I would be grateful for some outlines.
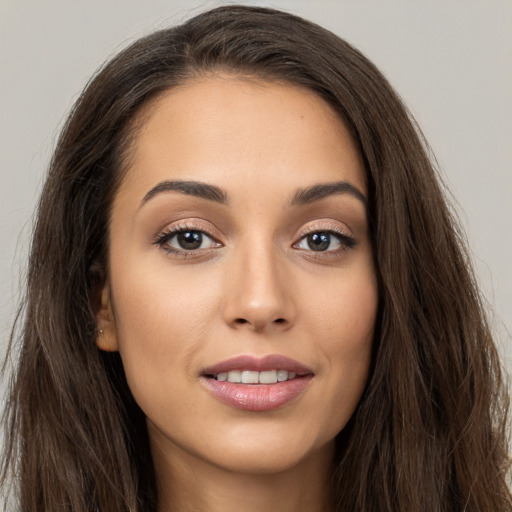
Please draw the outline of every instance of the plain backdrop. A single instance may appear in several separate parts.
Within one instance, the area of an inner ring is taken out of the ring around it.
[[[277,0],[240,2],[281,8],[303,16],[328,28],[358,47],[381,69],[403,98],[418,121],[437,156],[444,178],[453,194],[455,207],[465,227],[478,276],[493,315],[493,325],[510,372],[512,364],[512,172],[512,1],[502,0],[372,0]],[[166,0],[0,0],[0,357],[3,353],[23,281],[32,217],[47,165],[60,129],[74,101],[95,70],[108,58],[138,37],[154,30],[178,23],[206,8],[227,3]]]

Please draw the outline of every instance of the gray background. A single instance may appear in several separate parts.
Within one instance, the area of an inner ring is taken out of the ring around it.
[[[493,323],[509,372],[512,367],[512,176],[512,2],[507,0],[380,0],[293,0],[242,2],[281,8],[302,15],[330,29],[359,48],[379,66],[410,107],[437,155],[446,182],[453,193],[456,209],[466,229],[478,276],[493,316]],[[22,282],[33,210],[57,135],[72,104],[90,77],[100,64],[136,38],[153,30],[177,23],[206,8],[226,2],[198,2],[145,0],[0,0],[0,241],[0,356],[3,352]]]

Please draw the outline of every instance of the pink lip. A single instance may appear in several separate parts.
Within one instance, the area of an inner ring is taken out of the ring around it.
[[[276,355],[271,355],[261,358],[250,356],[239,356],[207,368],[202,372],[201,381],[216,398],[228,405],[235,408],[254,412],[274,410],[287,404],[304,392],[314,376],[313,372],[305,366],[287,357]],[[264,371],[273,369],[291,371],[297,374],[297,378],[272,384],[241,384],[215,380],[211,376],[233,370],[239,370]]]

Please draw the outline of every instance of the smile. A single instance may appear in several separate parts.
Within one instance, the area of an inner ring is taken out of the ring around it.
[[[285,370],[270,370],[261,372],[248,370],[232,370],[232,371],[215,374],[213,378],[218,381],[226,381],[232,383],[255,384],[274,384],[278,382],[284,382],[295,378],[297,373]]]
[[[247,411],[257,412],[268,411],[280,408],[295,401],[306,391],[314,376],[313,371],[304,365],[284,356],[276,355],[269,355],[262,358],[242,355],[217,364],[204,370],[201,375],[201,382],[215,398],[231,407]]]

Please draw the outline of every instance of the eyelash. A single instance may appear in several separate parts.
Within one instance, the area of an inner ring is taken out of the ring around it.
[[[333,229],[332,227],[325,229],[315,227],[312,229],[307,229],[301,232],[299,235],[298,241],[293,244],[293,247],[296,247],[309,236],[320,234],[333,236],[338,240],[340,247],[334,250],[320,251],[308,250],[304,249],[305,252],[308,252],[310,257],[319,258],[326,258],[331,256],[334,257],[354,248],[357,244],[356,239],[348,235],[340,229]]]
[[[158,234],[154,239],[152,244],[163,249],[166,253],[185,258],[192,256],[199,256],[205,249],[198,248],[193,250],[179,249],[173,247],[169,245],[169,241],[178,235],[186,232],[199,233],[212,241],[218,248],[223,245],[203,229],[186,225],[180,225],[172,228],[167,228]],[[357,240],[345,233],[341,230],[329,228],[327,229],[315,228],[313,229],[303,230],[299,235],[298,241],[294,243],[292,247],[297,248],[298,245],[309,236],[316,234],[320,234],[334,236],[340,242],[340,247],[335,250],[318,251],[303,249],[298,249],[309,253],[314,258],[322,258],[338,255],[353,248],[357,245]]]
[[[201,228],[188,226],[189,225],[181,225],[171,228],[167,228],[158,234],[155,238],[152,243],[162,249],[169,254],[184,258],[197,255],[206,249],[197,249],[193,250],[179,249],[170,246],[169,243],[174,237],[180,234],[189,232],[198,233],[208,238],[219,247],[219,246],[223,245],[219,242],[205,230]]]

